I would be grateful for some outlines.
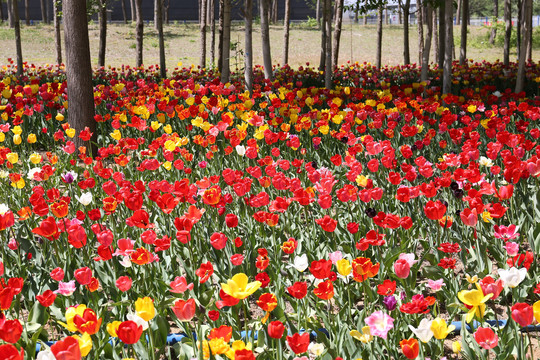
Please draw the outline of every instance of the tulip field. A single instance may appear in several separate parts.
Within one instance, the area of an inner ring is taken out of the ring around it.
[[[28,67],[18,79],[9,65],[0,72],[0,359],[328,359],[362,360],[399,359],[539,359],[540,271],[537,262],[540,245],[540,96],[540,66],[531,62],[527,68],[527,92],[513,93],[517,64],[471,63],[454,66],[453,94],[441,95],[438,70],[432,70],[430,82],[419,82],[420,70],[414,66],[385,67],[379,70],[368,64],[347,64],[334,72],[334,90],[326,90],[316,68],[275,68],[274,81],[264,80],[261,68],[256,68],[253,95],[246,91],[240,74],[233,74],[234,82],[221,84],[217,73],[187,67],[175,69],[166,80],[158,77],[155,68],[108,68],[94,72],[97,144],[90,144],[90,129],[78,132],[71,126],[64,70],[60,67]]]

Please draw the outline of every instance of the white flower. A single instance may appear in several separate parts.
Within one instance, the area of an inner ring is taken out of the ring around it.
[[[34,167],[28,171],[27,177],[29,180],[33,180],[35,174],[40,172],[41,170],[42,169],[38,167]]]
[[[128,268],[132,266],[132,264],[131,260],[129,256],[124,256],[122,260],[121,262],[120,260],[120,264],[126,268]]]
[[[48,350],[40,350],[36,358],[36,360],[54,360],[56,359],[55,356],[50,349],[46,349]]]
[[[509,286],[507,287],[513,288],[517,287],[525,278],[527,274],[527,268],[522,268],[518,270],[516,267],[513,267],[508,270],[500,269],[498,271],[500,277],[503,281],[504,286]]]
[[[492,94],[497,97],[501,97],[503,95],[498,91],[496,91]]]
[[[400,261],[402,259],[406,261],[409,265],[411,267],[419,261],[417,260],[415,260],[415,254],[411,253],[401,253],[399,256]]]
[[[0,178],[5,178],[9,176],[9,172],[4,170],[0,170]]]
[[[419,328],[415,328],[411,325],[409,325],[409,327],[413,333],[417,336],[419,340],[425,343],[429,342],[434,335],[433,331],[431,330],[431,326],[433,321],[425,318],[423,319],[422,319],[418,327]]]
[[[288,267],[294,267],[297,271],[301,272],[305,271],[308,267],[309,266],[308,259],[306,254],[303,254],[303,255],[295,257],[295,258],[292,265],[288,265]]]
[[[479,165],[489,167],[493,166],[493,164],[492,160],[483,156],[481,156],[479,160]]]
[[[10,210],[8,206],[5,204],[1,203],[0,206],[0,215],[4,215],[6,213]]]
[[[309,353],[315,356],[319,356],[323,354],[325,350],[324,345],[321,343],[310,343],[308,347],[308,349]]]
[[[82,194],[80,195],[82,196],[78,197],[76,195],[76,199],[83,205],[86,206],[90,204],[92,202],[93,198],[93,197],[91,192],[87,192]]]
[[[149,325],[148,322],[143,319],[136,314],[131,313],[127,315],[127,319],[133,321],[138,325],[142,326],[143,330],[143,331],[147,329]]]
[[[237,155],[244,156],[246,152],[245,146],[241,145],[237,145],[235,148],[237,153],[239,154]]]

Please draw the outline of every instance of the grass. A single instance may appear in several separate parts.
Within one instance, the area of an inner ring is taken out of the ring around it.
[[[197,24],[172,24],[165,27],[167,64],[172,69],[181,60],[184,65],[199,64],[199,32]],[[376,26],[368,25],[344,24],[341,40],[339,63],[343,64],[349,61],[356,62],[375,62],[376,50]],[[23,59],[30,64],[49,64],[55,61],[54,33],[52,25],[37,25],[29,27],[22,26]],[[319,64],[321,35],[319,30],[305,24],[293,24],[290,36],[289,64],[293,67],[309,64]],[[106,62],[110,66],[135,65],[135,25],[110,24],[108,30]],[[501,46],[491,46],[484,40],[488,31],[485,27],[470,27],[468,55],[469,59],[493,61],[502,58],[503,50]],[[383,65],[397,65],[403,62],[403,28],[399,25],[384,26],[383,35],[383,48],[382,61]],[[159,63],[159,49],[156,32],[153,27],[145,25],[144,64],[149,65]],[[243,67],[243,60],[239,50],[243,50],[244,42],[243,26],[239,23],[232,27],[231,42],[239,49],[231,52],[231,68]],[[8,58],[15,58],[14,32],[5,25],[0,25],[0,39],[3,43],[3,58],[0,58],[0,64],[6,64]],[[283,28],[279,25],[275,25],[270,27],[273,64],[281,64],[283,55]],[[97,24],[90,24],[89,31],[92,60],[93,64],[97,64],[99,29]],[[255,64],[262,64],[261,38],[259,26],[254,24],[253,39]],[[412,63],[418,61],[418,43],[416,26],[410,26],[410,50]],[[207,65],[210,65],[210,41],[208,33]],[[459,27],[455,27],[454,34],[458,45],[460,31]],[[533,58],[539,59],[540,49],[533,49]],[[515,46],[511,57],[515,60]],[[455,52],[459,57],[459,47]]]

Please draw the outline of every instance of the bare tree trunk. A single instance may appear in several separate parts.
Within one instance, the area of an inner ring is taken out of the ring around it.
[[[453,56],[452,52],[453,48],[453,20],[452,22],[453,14],[453,0],[445,0],[445,50],[444,54],[443,77],[443,87],[442,91],[444,95],[451,92],[452,84],[452,62]]]
[[[18,0],[13,0],[12,4],[13,8],[14,27],[16,47],[16,52],[17,72],[17,76],[21,76],[23,72],[23,67],[22,46],[21,42],[20,23],[18,7]]]
[[[333,50],[332,51],[332,69],[335,69],[338,65],[339,56],[340,40],[342,29],[343,16],[344,4],[344,0],[337,0],[336,3],[335,21]]]
[[[328,90],[332,88],[332,75],[333,70],[332,65],[332,55],[331,51],[332,47],[332,7],[331,0],[324,0],[325,8],[324,6],[325,18],[326,38],[326,43],[325,48],[326,52],[325,65],[325,86]]]
[[[263,55],[263,59],[264,71],[265,79],[272,79],[272,68],[271,51],[270,44],[269,21],[269,14],[270,0],[260,0],[261,26],[262,50]]]
[[[209,0],[208,9],[208,21],[210,28],[210,58],[212,66],[215,66],[215,4],[214,0]]]
[[[364,14],[363,21],[364,19],[363,24],[366,25],[367,25],[368,21],[368,18],[367,13],[365,16]]]
[[[244,71],[246,88],[252,97],[253,91],[253,51],[252,36],[253,14],[253,0],[245,0],[245,7],[244,11],[245,15],[245,67]]]
[[[231,0],[224,0],[223,5],[223,50],[222,61],[221,82],[225,83],[229,82],[230,78],[230,38],[231,16]]]
[[[424,8],[422,0],[417,0],[417,6],[416,10],[417,16],[418,43],[418,64],[422,65],[424,46],[424,28],[423,30],[424,22],[424,12],[425,6]]]
[[[48,24],[48,21],[46,7],[46,0],[40,0],[41,9],[42,17],[42,22],[46,24]],[[12,0],[14,1],[16,0]]]
[[[275,24],[276,24],[278,20],[278,0],[272,0],[272,13],[271,11],[272,17],[271,15],[272,23]]]
[[[357,2],[355,7],[354,14],[354,23],[359,23],[359,5]]]
[[[97,137],[96,129],[93,91],[92,76],[86,7],[86,1],[63,0],[63,18],[66,53],[66,62],[67,92],[69,101],[68,116],[68,121],[71,127],[75,129],[78,136],[86,127],[93,134],[91,141],[96,141]],[[74,140],[76,147],[87,145],[83,140],[76,136]]]
[[[523,27],[522,32],[523,36],[522,41],[520,48],[518,71],[516,83],[515,93],[521,93],[524,89],[526,78],[525,79],[526,65],[526,60],[530,38],[531,38],[530,33],[532,30],[532,0],[523,0],[522,21],[522,25]]]
[[[158,23],[157,15],[157,11],[158,1],[160,0],[154,0],[154,29],[157,33],[158,30],[157,26],[158,27],[157,23]],[[200,9],[199,12],[200,14]]]
[[[390,24],[389,23],[388,8],[386,4],[384,8],[385,26],[386,25]]]
[[[0,1],[0,23],[3,23],[5,18],[3,6],[3,1]]]
[[[121,4],[122,12],[123,16],[124,24],[127,24],[128,21],[126,7],[125,0],[120,0]]]
[[[155,11],[156,12],[155,17],[157,21],[157,27],[159,46],[160,73],[160,78],[166,78],[167,76],[166,68],[165,45],[163,27],[163,0],[156,0],[156,4]],[[207,0],[202,0],[205,1]]]
[[[60,19],[61,21],[60,12],[60,3],[59,3],[55,1],[53,4],[54,8],[54,16],[55,40],[56,56],[57,64],[61,64],[62,62],[62,55],[61,36],[61,32]]]
[[[316,0],[316,20],[319,27],[321,27],[320,10],[320,1],[322,0]]]
[[[326,12],[324,11],[325,7],[326,6],[324,2],[326,0],[322,0],[323,2],[322,16],[321,37],[321,49],[319,67],[319,71],[322,72],[325,70],[326,60],[326,50],[327,52],[326,45],[326,25],[325,27],[326,19]]]
[[[406,0],[402,9],[403,11],[403,15],[404,25],[403,30],[404,28],[404,62],[406,65],[410,64],[410,56],[409,35],[409,26],[410,4],[410,0]]]
[[[16,27],[15,26],[15,24],[13,12],[13,6],[12,2],[15,0],[7,0],[8,16],[9,27],[12,28]]]
[[[137,17],[136,8],[136,0],[130,0],[131,18],[132,21],[136,21]]]
[[[144,26],[142,10],[142,0],[135,0],[136,16],[136,66],[139,67],[143,65],[143,48],[144,30]]]
[[[467,29],[469,18],[469,0],[462,0],[462,19],[463,19],[461,27],[461,40],[460,53],[460,57],[459,61],[461,66],[466,63],[467,57]]]
[[[444,0],[444,3],[440,4],[439,11],[439,58],[438,63],[439,61],[439,69],[442,69],[444,66],[444,60],[446,52],[445,50],[446,40],[446,31],[445,33],[446,26],[445,5],[448,0]]]
[[[284,25],[284,48],[283,61],[283,65],[288,65],[289,46],[290,24],[290,0],[285,0],[285,4]]]
[[[401,7],[400,5],[399,7],[399,1],[398,3],[398,20],[400,25],[402,25],[403,21],[403,13]]]
[[[163,19],[165,23],[165,24],[169,25],[169,14],[170,0],[165,0],[163,3]]]
[[[505,26],[504,49],[503,61],[505,66],[509,66],[510,52],[510,42],[512,30],[512,19],[511,0],[504,0],[504,10]]]
[[[532,46],[533,36],[532,23],[532,19],[533,13],[532,15],[533,10],[531,9],[529,12],[529,19],[528,19],[530,26],[529,37],[527,45],[527,61],[532,61]]]
[[[516,28],[517,34],[517,50],[518,62],[521,52],[521,47],[522,35],[521,37],[522,32],[523,20],[523,10],[522,12],[523,4],[523,0],[518,0],[517,3],[518,14],[517,17],[517,24]]]
[[[382,49],[382,45],[383,23],[383,7],[381,4],[378,9],[378,14],[377,35],[376,65],[377,69],[380,69],[381,65]]]
[[[29,0],[24,0],[25,14],[25,22],[28,27],[30,24],[29,7]],[[0,7],[2,6],[2,2],[0,2]]]
[[[99,45],[98,62],[98,66],[103,67],[105,66],[106,47],[107,33],[107,4],[106,0],[100,0],[99,5]]]
[[[428,80],[429,62],[430,50],[431,46],[433,31],[434,27],[432,18],[435,17],[435,13],[431,5],[428,5],[426,12],[426,17],[427,31],[423,53],[421,75],[421,80],[424,81]]]
[[[206,29],[207,23],[206,25],[207,15],[207,0],[199,0],[200,8],[200,20],[199,18],[200,24],[200,64],[202,70],[206,67]]]
[[[460,25],[461,21],[460,21],[462,10],[462,4],[463,0],[458,0],[457,6],[456,17],[456,21],[455,25]]]
[[[217,67],[219,72],[221,73],[223,69],[223,59],[224,47],[223,43],[224,21],[224,12],[225,0],[219,0],[219,11],[218,30],[219,34],[218,35],[218,54]]]
[[[498,0],[494,0],[494,10],[492,22],[492,27],[489,42],[492,46],[495,42],[495,41],[497,30],[497,25],[499,13],[498,6]]]
[[[432,19],[433,23],[432,24],[433,38],[434,58],[434,62],[438,62],[439,58],[439,44],[438,31],[437,12],[435,8],[432,8]]]

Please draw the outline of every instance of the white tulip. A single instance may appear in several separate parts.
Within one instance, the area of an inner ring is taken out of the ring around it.
[[[91,192],[87,192],[82,194],[80,195],[82,196],[78,197],[76,195],[76,199],[84,206],[86,206],[88,205],[92,202],[93,198],[92,194]]]
[[[411,325],[409,325],[409,327],[413,333],[417,336],[419,340],[425,343],[429,342],[434,335],[433,331],[431,330],[431,326],[433,321],[425,318],[423,319],[422,319],[418,327],[419,328],[415,328]]]
[[[527,268],[522,268],[518,270],[516,267],[513,267],[508,270],[500,269],[498,271],[500,277],[503,281],[504,286],[509,286],[507,287],[513,288],[517,287],[525,278],[527,274]]]

